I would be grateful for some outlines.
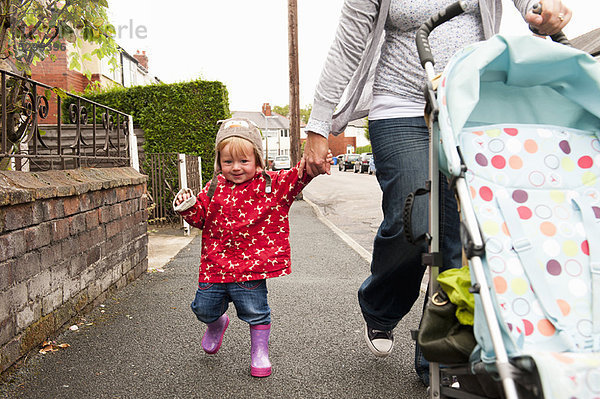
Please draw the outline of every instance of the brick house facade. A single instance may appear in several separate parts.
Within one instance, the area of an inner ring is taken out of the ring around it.
[[[91,81],[83,73],[68,69],[69,62],[67,51],[53,50],[52,53],[56,58],[54,62],[49,57],[31,67],[32,73],[32,79],[50,86],[57,87],[69,92],[81,93],[87,88],[90,83],[100,80],[100,73],[91,74]],[[57,122],[57,101],[49,101],[49,112],[48,117],[43,120],[43,123],[54,124]]]
[[[113,71],[106,60],[100,60],[93,56],[91,61],[83,61],[84,68],[91,72],[90,80],[82,71],[69,69],[69,54],[73,51],[80,51],[80,53],[91,53],[94,48],[92,44],[86,42],[83,48],[76,50],[70,45],[66,43],[65,50],[53,50],[54,61],[49,57],[31,66],[32,79],[50,86],[57,87],[72,93],[82,93],[91,83],[98,82],[104,88],[116,86],[130,87],[132,86],[159,83],[159,79],[150,75],[148,69],[148,57],[144,51],[131,55],[119,47],[119,51],[116,56],[119,67]],[[57,120],[56,101],[49,101],[50,107],[48,117],[41,122],[45,124],[55,124]]]
[[[352,148],[351,152],[355,152],[356,146],[356,137],[346,137],[344,132],[338,136],[330,135],[328,139],[329,147],[331,149],[333,156],[338,156],[336,155],[344,154],[348,152],[348,148],[350,147]]]

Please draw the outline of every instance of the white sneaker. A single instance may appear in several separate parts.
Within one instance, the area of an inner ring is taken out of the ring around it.
[[[386,357],[393,351],[394,340],[392,331],[386,331],[373,329],[368,326],[365,326],[365,338],[367,345],[373,354],[378,357]]]

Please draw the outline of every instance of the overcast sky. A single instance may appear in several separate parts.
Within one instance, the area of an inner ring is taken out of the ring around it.
[[[117,29],[117,40],[132,55],[138,50],[147,51],[150,73],[167,83],[187,81],[195,79],[216,80],[223,82],[229,90],[230,109],[237,111],[259,111],[263,102],[285,106],[289,101],[288,64],[287,0],[183,0],[167,2],[160,0],[109,0],[111,20]],[[300,75],[300,107],[310,104],[321,69],[334,35],[343,0],[298,0],[299,63]],[[562,0],[574,11],[574,17],[565,30],[568,37],[575,37],[598,27],[600,4],[597,0]],[[527,33],[527,29],[509,0],[503,0],[505,12],[502,27],[504,33]]]

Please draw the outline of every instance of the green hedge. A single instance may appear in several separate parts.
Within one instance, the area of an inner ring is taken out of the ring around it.
[[[360,154],[370,152],[372,152],[372,149],[370,143],[369,145],[358,147],[356,149],[356,153]]]
[[[82,95],[84,97],[133,116],[134,124],[145,131],[144,153],[182,153],[201,156],[203,161],[203,181],[207,181],[212,177],[214,160],[214,141],[218,130],[217,121],[230,117],[227,89],[223,83],[216,81],[195,81],[171,84],[161,84],[128,88],[117,88],[99,93]],[[67,118],[70,101],[64,101],[63,115]],[[98,121],[101,124],[101,116],[97,115]]]

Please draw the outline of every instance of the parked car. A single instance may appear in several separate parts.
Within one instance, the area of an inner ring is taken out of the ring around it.
[[[372,157],[372,153],[362,153],[364,154],[360,154],[360,159],[354,163],[354,171],[355,173],[359,173],[368,172],[369,166],[369,162]]]
[[[339,170],[341,171],[345,171],[354,167],[354,162],[358,161],[360,159],[360,155],[358,154],[344,154],[342,159],[340,163],[339,164]]]
[[[287,155],[280,155],[275,157],[272,164],[272,169],[273,171],[286,169],[290,169],[291,167],[291,161],[289,156]]]
[[[334,163],[340,166],[343,160],[344,154],[341,154],[334,157],[338,160]]]
[[[376,171],[375,163],[375,159],[374,156],[372,156],[369,161],[369,165],[368,172],[370,174],[374,174]]]

